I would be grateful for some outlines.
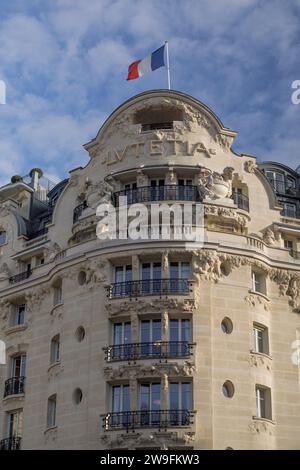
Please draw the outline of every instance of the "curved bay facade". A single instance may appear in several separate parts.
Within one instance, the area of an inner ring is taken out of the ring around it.
[[[0,449],[297,449],[300,444],[300,296],[300,227],[299,208],[300,180],[298,172],[273,162],[258,165],[254,156],[237,154],[231,149],[236,133],[224,126],[212,111],[196,99],[176,91],[156,90],[133,97],[112,113],[95,138],[84,146],[91,158],[86,167],[72,170],[69,178],[54,186],[35,168],[24,178],[13,177],[11,184],[0,188],[0,299],[1,305],[0,338],[6,345],[6,365],[1,365]],[[204,226],[202,243],[171,238],[154,237],[103,239],[96,237],[97,218],[96,211],[99,203],[111,203],[118,214],[123,196],[129,206],[138,203],[149,207],[153,203],[202,206]]]

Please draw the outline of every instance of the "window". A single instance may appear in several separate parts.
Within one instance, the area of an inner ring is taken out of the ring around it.
[[[189,319],[169,319],[169,339],[170,343],[169,348],[171,356],[177,357],[184,356],[188,356],[190,353],[190,349],[189,344],[191,340],[191,323]]]
[[[7,242],[7,233],[4,231],[0,231],[0,246],[2,246],[6,244]]]
[[[111,359],[120,359],[129,358],[131,355],[131,322],[125,322],[123,323],[114,323],[113,328],[113,344],[114,346]]]
[[[156,319],[154,320],[142,320],[140,324],[140,333],[141,349],[140,353],[142,357],[146,357],[161,356],[161,319]]]
[[[170,412],[170,419],[172,425],[189,425],[189,412],[192,407],[192,384],[189,382],[183,383],[179,383],[170,383],[169,390]]]
[[[293,249],[293,242],[294,241],[290,240],[285,239],[284,242],[284,248],[289,249],[289,250]]]
[[[17,411],[9,412],[7,414],[7,437],[10,438],[16,437],[20,437],[22,436],[23,426],[23,410],[15,410]]]
[[[252,290],[255,292],[259,293],[266,294],[266,279],[264,273],[263,273],[256,271],[252,271]]]
[[[141,383],[140,386],[140,405],[141,417],[141,425],[159,424],[160,420],[161,398],[161,383]]]
[[[138,201],[137,183],[135,182],[131,182],[133,183],[129,183],[125,184],[124,188],[125,192],[125,195],[127,195],[127,204],[129,205],[135,203],[139,202]]]
[[[48,398],[47,417],[47,428],[55,427],[56,425],[56,412],[57,398],[56,394]]]
[[[60,336],[59,334],[52,338],[51,343],[50,360],[50,364],[52,364],[58,362],[60,359]]]
[[[285,183],[284,174],[279,172],[267,170],[266,172],[266,176],[276,191],[281,193],[285,193]]]
[[[125,412],[130,411],[130,388],[128,384],[124,385],[120,385],[114,386],[112,388],[112,412],[115,413]]]
[[[85,336],[85,329],[81,326],[79,327],[78,327],[75,333],[75,336],[78,342],[82,342],[84,340]]]
[[[295,179],[289,176],[287,176],[286,185],[287,191],[290,192],[294,192],[294,191],[296,188],[296,183]]]
[[[192,184],[193,183],[191,179],[178,179],[178,194],[179,200],[188,200],[192,201],[194,198],[194,196]]]
[[[142,132],[153,130],[158,130],[158,129],[162,130],[166,130],[173,129],[173,122],[162,122],[164,123],[159,122],[161,123],[143,124],[142,125]]]
[[[125,295],[130,295],[132,288],[131,282],[132,280],[132,266],[130,265],[125,265],[123,266],[116,266],[115,269],[115,281],[116,285],[114,286],[113,293],[114,296]]]
[[[54,291],[54,306],[62,303],[62,280],[60,279],[53,285]]]
[[[11,371],[11,377],[19,378],[24,377],[25,377],[26,373],[26,356],[25,354],[21,354],[12,358]]]
[[[267,354],[269,354],[268,335],[268,331],[266,327],[260,325],[254,324],[253,327],[253,351],[256,352]]]
[[[222,389],[223,395],[227,398],[232,398],[234,394],[234,386],[232,382],[228,380],[223,384]]]
[[[182,279],[189,280],[191,275],[191,271],[190,262],[171,262],[170,265],[170,278],[173,279]]]
[[[284,209],[283,210],[283,215],[287,217],[289,217],[296,218],[297,214],[296,204],[292,203],[287,203],[286,201],[283,205]]]
[[[15,312],[14,325],[23,325],[25,322],[26,307],[25,304],[23,304],[15,307]]]
[[[227,317],[224,317],[224,318],[221,323],[221,328],[223,332],[223,333],[227,334],[231,334],[233,330],[233,324],[231,320]]]
[[[260,418],[272,419],[271,400],[271,390],[268,388],[257,384],[256,389],[256,416]]]
[[[141,271],[142,285],[142,293],[159,293],[161,290],[161,284],[162,270],[160,262],[154,262],[152,263],[142,263]]]

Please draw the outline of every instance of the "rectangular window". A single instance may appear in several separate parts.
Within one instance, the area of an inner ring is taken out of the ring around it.
[[[266,279],[264,274],[256,271],[252,271],[252,290],[259,293],[266,294]]]
[[[61,282],[54,287],[54,306],[59,304],[62,303],[62,287]]]
[[[112,387],[112,412],[114,413],[118,413],[130,411],[130,389],[129,385],[118,385]]]
[[[294,241],[285,239],[284,242],[284,247],[287,249],[291,249],[289,250],[293,249],[293,242]]]
[[[297,212],[296,208],[296,204],[290,203],[284,203],[284,208],[283,212],[284,216],[294,218],[296,218]]]
[[[0,231],[0,246],[2,246],[6,244],[7,242],[7,235],[5,231]]]
[[[23,428],[23,410],[18,410],[11,412],[7,413],[7,437],[9,438],[16,437],[20,437],[22,436]]]
[[[161,285],[162,271],[160,262],[154,262],[152,263],[142,263],[141,271],[142,285],[142,291],[144,294],[159,293],[161,290]]]
[[[60,335],[56,335],[51,341],[50,363],[51,364],[52,364],[59,361],[60,359]]]
[[[189,344],[191,340],[191,323],[189,319],[170,319],[169,324],[169,342],[170,354],[175,357],[185,356],[189,355]]]
[[[114,346],[113,351],[113,355],[112,359],[120,359],[129,358],[131,355],[131,322],[126,322],[124,323],[115,323],[113,326],[113,344]]]
[[[141,321],[140,326],[140,340],[141,344],[140,349],[140,355],[143,357],[155,357],[155,356],[159,357],[161,354],[161,334],[162,336],[161,327],[161,319],[156,319],[154,320],[145,320]]]
[[[268,331],[265,327],[254,324],[253,329],[253,351],[256,352],[267,354],[269,354],[268,335]]]
[[[52,395],[48,400],[47,415],[47,427],[50,428],[56,426],[56,408],[57,402],[56,395]]]
[[[159,424],[160,420],[161,398],[161,383],[144,383],[140,385],[140,412],[141,410],[140,418],[142,426]]]
[[[169,389],[170,411],[170,417],[172,425],[185,425],[189,424],[189,412],[192,406],[192,387],[190,382],[186,382],[182,383],[170,383]]]
[[[26,373],[26,355],[20,355],[13,358],[12,357],[12,362],[11,377],[15,377],[19,378],[21,377],[25,377]]]
[[[24,303],[23,305],[16,306],[15,319],[14,325],[23,325],[25,322],[26,307]]]
[[[271,398],[271,390],[268,388],[260,386],[256,386],[256,401],[257,417],[262,418],[268,419],[272,419]]]
[[[114,287],[113,295],[115,296],[130,295],[130,294],[132,290],[132,283],[131,285],[132,277],[132,266],[130,265],[126,265],[122,266],[116,266],[115,269],[115,281],[116,285]]]

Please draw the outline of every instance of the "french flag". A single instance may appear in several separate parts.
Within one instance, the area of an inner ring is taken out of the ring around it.
[[[132,80],[141,77],[147,73],[163,66],[165,66],[164,51],[165,53],[165,44],[144,59],[142,60],[138,60],[134,62],[129,66],[127,80]]]

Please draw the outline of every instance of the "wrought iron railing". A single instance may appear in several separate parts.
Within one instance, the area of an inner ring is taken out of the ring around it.
[[[293,249],[290,249],[289,254],[290,252],[290,256],[297,260],[300,259],[300,252]]]
[[[126,189],[113,193],[112,198],[113,204],[117,207],[119,204],[119,199],[121,195],[127,197],[127,204],[161,201],[189,201],[198,202],[202,200],[197,186],[188,185],[184,186],[174,185],[166,185],[164,186],[157,186],[153,187],[149,186],[143,187],[139,187],[135,189]]]
[[[27,279],[32,275],[32,269],[29,269],[25,271],[16,275],[10,277],[9,279],[9,283],[11,284],[15,284]]]
[[[4,390],[4,397],[11,395],[25,394],[25,379],[24,375],[19,377],[13,377],[5,381]]]
[[[18,436],[11,436],[11,437],[0,440],[0,450],[20,450],[21,446],[21,442],[22,438]]]
[[[120,429],[128,431],[144,427],[162,429],[166,429],[172,427],[182,427],[191,426],[193,423],[194,411],[186,410],[141,410],[139,411],[134,411],[114,412],[106,414],[103,418],[103,428],[106,430],[116,430]]]
[[[75,208],[73,212],[73,223],[77,222],[79,218],[82,214],[83,210],[87,208],[88,207],[87,202],[88,201],[83,201],[81,204],[76,207]]]
[[[234,202],[238,207],[239,208],[248,212],[249,212],[249,200],[248,196],[242,193],[235,191],[233,191],[232,196]]]
[[[186,358],[191,356],[193,351],[193,344],[186,341],[171,341],[169,342],[158,341],[154,342],[132,343],[126,344],[114,345],[104,348],[105,354],[105,358],[107,362],[120,361],[132,361],[149,358],[156,359],[179,358]]]
[[[155,280],[150,280],[128,281],[127,282],[113,283],[108,288],[108,298],[114,298],[127,297],[132,298],[150,295],[166,296],[167,295],[185,295],[192,291],[192,281],[185,279],[161,279]]]
[[[41,236],[47,234],[48,230],[47,226],[42,228],[36,231],[30,233],[28,237],[29,240],[31,240]]]

